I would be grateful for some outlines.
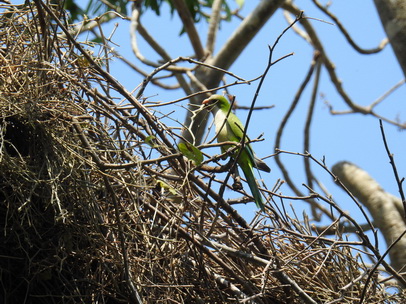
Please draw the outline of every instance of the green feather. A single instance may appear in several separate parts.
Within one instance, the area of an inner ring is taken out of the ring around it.
[[[235,114],[230,111],[230,105],[226,98],[220,95],[212,95],[211,97],[203,101],[203,104],[211,105],[210,110],[214,116],[214,120],[216,131],[216,135],[219,143],[228,141],[241,142],[244,135],[244,126]],[[248,144],[249,139],[246,135],[244,142],[245,142],[243,150],[241,152],[237,161],[243,172],[249,186],[258,208],[264,211],[264,203],[255,178],[253,170],[254,167],[267,172],[270,172],[270,168],[261,160],[257,158],[250,144]],[[222,151],[225,152],[233,146],[222,146]],[[231,157],[237,157],[238,151],[236,151]]]

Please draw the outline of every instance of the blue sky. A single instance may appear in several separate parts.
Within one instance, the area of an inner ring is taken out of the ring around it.
[[[390,164],[384,148],[377,119],[359,114],[339,115],[332,116],[324,100],[340,111],[349,110],[332,85],[327,73],[323,68],[312,127],[310,152],[317,160],[325,157],[326,163],[330,168],[339,161],[350,161],[367,171],[387,191],[398,196],[398,190]],[[253,144],[258,157],[272,155],[276,131],[309,67],[313,49],[291,30],[282,39],[275,50],[274,59],[293,52],[294,55],[273,66],[265,81],[256,105],[275,105],[273,109],[254,112],[248,132],[253,139],[264,132],[265,141]],[[349,46],[337,26],[315,20],[311,21],[336,69],[345,89],[356,104],[369,105],[404,77],[389,45],[380,54],[360,55]],[[329,9],[339,18],[355,41],[363,48],[374,48],[386,36],[372,1],[334,1]],[[269,53],[268,48],[286,27],[287,23],[280,10],[266,25],[229,70],[246,79],[254,78],[262,73],[266,65]],[[176,13],[173,17],[164,3],[160,18],[151,12],[144,13],[141,20],[144,26],[173,58],[193,55],[192,49],[186,35],[178,36],[181,26]],[[303,153],[303,131],[311,90],[311,84],[306,90],[285,130],[280,149]],[[352,201],[333,182],[327,173],[313,164],[315,175],[325,186],[339,205],[362,223],[366,222]],[[404,85],[375,109],[377,113],[390,119],[406,120],[406,86]],[[406,159],[404,151],[406,144],[406,133],[399,131],[397,127],[384,123],[388,142],[397,164],[400,177],[406,176]],[[105,35],[109,36],[116,21],[118,25],[112,40],[119,45],[114,48],[123,56],[137,64],[138,61],[132,53],[130,45],[129,22],[117,19],[104,27]],[[131,91],[142,82],[143,78],[122,64],[118,59],[111,63],[111,73]],[[303,158],[284,154],[282,158],[297,186],[305,193],[307,191],[300,185],[305,182]],[[144,94],[152,101],[168,102],[185,96],[182,90],[167,92],[149,84]],[[248,107],[258,84],[235,86],[229,92],[236,95],[238,103]],[[332,22],[309,1],[298,1],[307,16]],[[240,22],[236,20],[229,23],[223,23],[218,38],[217,51]],[[269,188],[282,176],[271,157],[266,161],[273,170],[271,174],[263,173],[262,177]],[[182,121],[185,115],[183,108],[187,106],[185,100],[181,105],[160,109],[168,113],[175,110],[173,117]],[[160,58],[139,38],[140,49],[144,56],[152,60]],[[256,208],[254,203],[236,207],[248,218],[252,216]],[[248,1],[240,14],[247,16],[257,1]],[[197,29],[204,39],[207,32],[207,24],[203,22],[197,25]],[[299,201],[285,201],[300,210],[307,205]],[[285,196],[293,193],[284,185],[280,190]],[[247,112],[241,110],[236,113],[244,122]],[[227,191],[225,196],[236,197],[234,193]],[[142,66],[149,73],[154,68]],[[172,126],[180,126],[171,121]]]

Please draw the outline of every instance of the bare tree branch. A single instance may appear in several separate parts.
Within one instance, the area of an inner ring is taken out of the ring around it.
[[[206,44],[206,50],[208,51],[209,55],[213,54],[215,44],[216,40],[216,35],[219,28],[220,17],[221,9],[223,2],[222,0],[215,0],[212,6],[212,12],[210,16],[209,27]]]
[[[380,122],[380,126],[383,142],[392,167],[395,178],[397,184],[403,207],[403,214],[406,219],[406,200],[404,192],[402,183],[406,180],[404,176],[401,180],[399,177],[398,171],[395,162],[394,156],[390,151],[389,146],[387,142],[386,137],[381,119]]]
[[[194,49],[196,58],[200,60],[205,56],[204,50],[201,42],[200,37],[197,32],[193,18],[189,10],[185,4],[185,1],[181,0],[173,0],[173,4],[175,7],[183,24],[188,35],[193,48]]]
[[[248,17],[247,16],[223,46],[219,53],[207,59],[207,63],[224,69],[228,69],[266,22],[284,2],[285,0],[268,1],[261,1]],[[194,125],[192,129],[186,128],[182,136],[188,141],[196,140],[197,145],[200,143],[207,125],[207,113],[202,112],[196,119],[201,123],[197,125]],[[213,70],[204,69],[200,69],[195,72],[197,77],[208,89],[215,88],[219,84],[223,74]],[[191,126],[191,110],[192,112],[201,101],[197,99],[193,99],[189,107],[190,111],[186,114],[185,125],[187,126]]]
[[[388,39],[384,39],[379,45],[378,47],[371,49],[366,49],[359,47],[351,37],[347,30],[345,28],[342,24],[339,19],[317,0],[312,0],[315,5],[328,16],[331,18],[338,27],[343,34],[349,44],[350,45],[358,52],[362,54],[374,54],[379,52],[383,50],[388,43]]]
[[[333,114],[344,114],[357,113],[374,116],[374,117],[379,118],[399,127],[404,128],[406,124],[399,123],[395,121],[381,116],[373,111],[373,104],[369,106],[361,106],[355,103],[345,90],[341,81],[336,73],[336,69],[334,63],[329,59],[327,54],[325,51],[321,41],[319,39],[317,34],[312,26],[309,21],[305,17],[300,21],[310,38],[312,44],[316,50],[320,51],[323,63],[329,74],[331,81],[334,85],[338,93],[349,107],[352,111],[339,112],[333,111],[332,107],[330,111]],[[301,11],[293,3],[288,2],[282,7],[293,14],[297,15]]]
[[[374,0],[377,10],[387,35],[389,39],[396,56],[406,78],[406,47],[405,43],[406,39],[406,7],[403,1],[399,0],[391,1],[393,0]]]
[[[381,230],[385,238],[387,245],[390,246],[395,238],[403,233],[406,229],[406,224],[402,215],[397,208],[395,201],[399,199],[384,191],[377,182],[370,177],[367,172],[348,162],[340,162],[333,166],[333,172],[344,184],[367,208],[373,217],[375,225]],[[401,270],[406,264],[406,238],[402,238],[395,244],[389,254],[391,259],[391,263],[396,270]]]

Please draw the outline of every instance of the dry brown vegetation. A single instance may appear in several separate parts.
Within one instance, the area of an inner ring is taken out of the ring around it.
[[[271,202],[265,214],[260,214],[249,224],[212,189],[223,181],[215,179],[209,166],[196,167],[178,152],[176,146],[179,136],[156,117],[147,103],[137,100],[103,69],[109,58],[91,55],[86,44],[79,44],[66,32],[62,36],[62,28],[67,29],[62,11],[41,4],[37,7],[13,6],[2,12],[0,19],[0,211],[0,294],[4,303],[168,303],[355,303],[363,299],[364,303],[402,303],[402,293],[387,289],[371,266],[364,263],[359,252],[378,258],[361,233],[360,242],[349,242],[341,233],[338,217],[328,228],[336,233],[330,237],[315,232],[307,221],[288,216],[286,211]],[[278,198],[278,206],[285,206],[286,199]],[[385,268],[392,276],[397,274],[389,268]]]

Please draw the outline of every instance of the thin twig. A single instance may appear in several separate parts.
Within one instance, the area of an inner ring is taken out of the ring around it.
[[[405,195],[403,189],[403,185],[402,185],[405,179],[404,176],[401,180],[399,177],[397,169],[395,162],[394,156],[390,151],[386,138],[383,125],[382,120],[380,120],[380,128],[384,145],[386,151],[390,161],[398,188],[399,193],[402,200],[402,202],[404,210],[404,216],[406,219],[406,200]]]
[[[362,54],[374,54],[379,52],[382,51],[389,42],[390,41],[386,38],[380,43],[378,47],[371,49],[366,49],[359,47],[351,37],[347,30],[345,28],[337,17],[332,13],[329,10],[316,0],[312,0],[313,2],[318,8],[332,19],[338,27],[346,39],[349,44],[358,52]]]

